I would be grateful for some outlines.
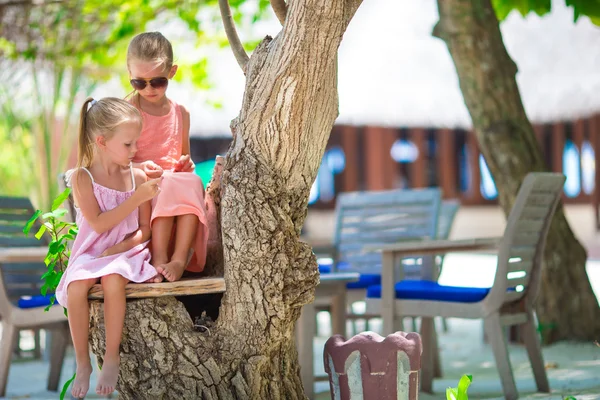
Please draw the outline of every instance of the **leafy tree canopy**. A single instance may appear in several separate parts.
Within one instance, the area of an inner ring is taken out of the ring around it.
[[[541,16],[551,11],[552,4],[552,0],[493,0],[492,2],[499,20],[504,20],[512,10],[517,10],[522,16],[526,16],[528,13],[533,12]],[[593,23],[600,26],[600,0],[565,0],[566,5],[573,8],[574,12],[574,23],[582,16],[588,16]]]

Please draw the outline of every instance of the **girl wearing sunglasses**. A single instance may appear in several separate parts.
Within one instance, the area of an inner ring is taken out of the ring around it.
[[[141,112],[143,119],[142,133],[137,143],[137,152],[133,162],[151,178],[163,176],[161,184],[161,194],[154,199],[151,220],[152,242],[152,263],[158,272],[170,282],[180,279],[185,270],[192,272],[202,272],[205,263],[208,234],[203,184],[200,178],[194,173],[195,167],[190,157],[190,142],[189,138],[190,120],[189,112],[182,106],[167,98],[166,93],[170,79],[175,75],[177,68],[173,63],[173,53],[171,44],[160,32],[146,32],[138,35],[132,39],[127,51],[127,64],[130,76],[130,82],[134,90],[130,100]]]

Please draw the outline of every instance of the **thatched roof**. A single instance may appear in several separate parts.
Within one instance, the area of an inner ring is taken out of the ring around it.
[[[456,73],[446,46],[442,41],[431,36],[431,31],[438,18],[436,2],[432,0],[368,0],[363,3],[346,33],[340,49],[339,64],[340,124],[436,127],[469,127],[471,122],[460,92]],[[572,9],[565,6],[562,0],[553,2],[553,13],[542,17],[532,14],[524,18],[514,11],[501,26],[504,41],[510,54],[518,65],[518,81],[527,113],[533,122],[546,122],[576,118],[600,111],[600,29],[584,17],[574,24]],[[185,85],[173,84],[168,95],[189,107],[192,115],[192,136],[229,135],[229,121],[237,115],[240,107],[244,84],[244,78],[229,49],[214,52],[210,69],[215,86],[209,98],[221,99],[223,107],[217,111],[206,104],[207,95]],[[258,35],[277,34],[280,24],[274,19],[252,28]],[[181,46],[175,52],[183,55]]]

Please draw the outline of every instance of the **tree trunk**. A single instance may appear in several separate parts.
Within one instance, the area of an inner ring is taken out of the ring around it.
[[[117,388],[122,399],[304,399],[294,338],[294,328],[302,306],[314,300],[314,290],[319,278],[315,257],[310,247],[298,240],[306,214],[308,197],[338,111],[336,55],[343,34],[361,0],[298,0],[289,3],[287,19],[281,32],[273,39],[267,37],[255,50],[246,68],[246,85],[241,112],[232,123],[234,140],[226,157],[221,184],[221,230],[224,251],[226,290],[217,313],[205,317],[206,299],[199,296],[186,299],[185,305],[171,297],[128,302],[121,351],[121,372]],[[94,302],[91,306],[91,339],[93,352],[101,358],[105,347],[102,303]],[[204,324],[208,329],[193,329]]]
[[[508,216],[521,183],[528,172],[547,170],[542,153],[524,109],[516,81],[517,68],[504,46],[497,18],[489,0],[438,0],[440,19],[432,33],[446,42],[457,71],[464,100],[469,111],[478,142],[498,189],[500,205]],[[537,302],[537,312],[543,339],[548,343],[564,339],[587,340],[597,339],[600,334],[600,310],[585,270],[586,251],[574,236],[564,215],[563,208],[559,204],[547,238],[540,296]]]

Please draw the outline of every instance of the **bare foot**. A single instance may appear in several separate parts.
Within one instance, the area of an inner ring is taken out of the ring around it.
[[[90,362],[88,360],[87,364],[78,365],[76,371],[76,375],[71,393],[74,398],[81,399],[85,398],[89,389],[90,376],[92,372],[92,367]]]
[[[96,388],[96,394],[105,396],[114,392],[116,388],[117,381],[119,373],[119,364],[120,360],[118,356],[116,359],[109,359],[105,358],[102,367],[99,379]]]
[[[157,274],[153,277],[143,282],[146,283],[159,283],[163,281],[164,279],[163,275],[157,270]]]
[[[173,282],[179,280],[183,274],[185,269],[186,265],[183,261],[173,260],[166,264],[157,267],[157,271],[163,275],[168,281]]]

